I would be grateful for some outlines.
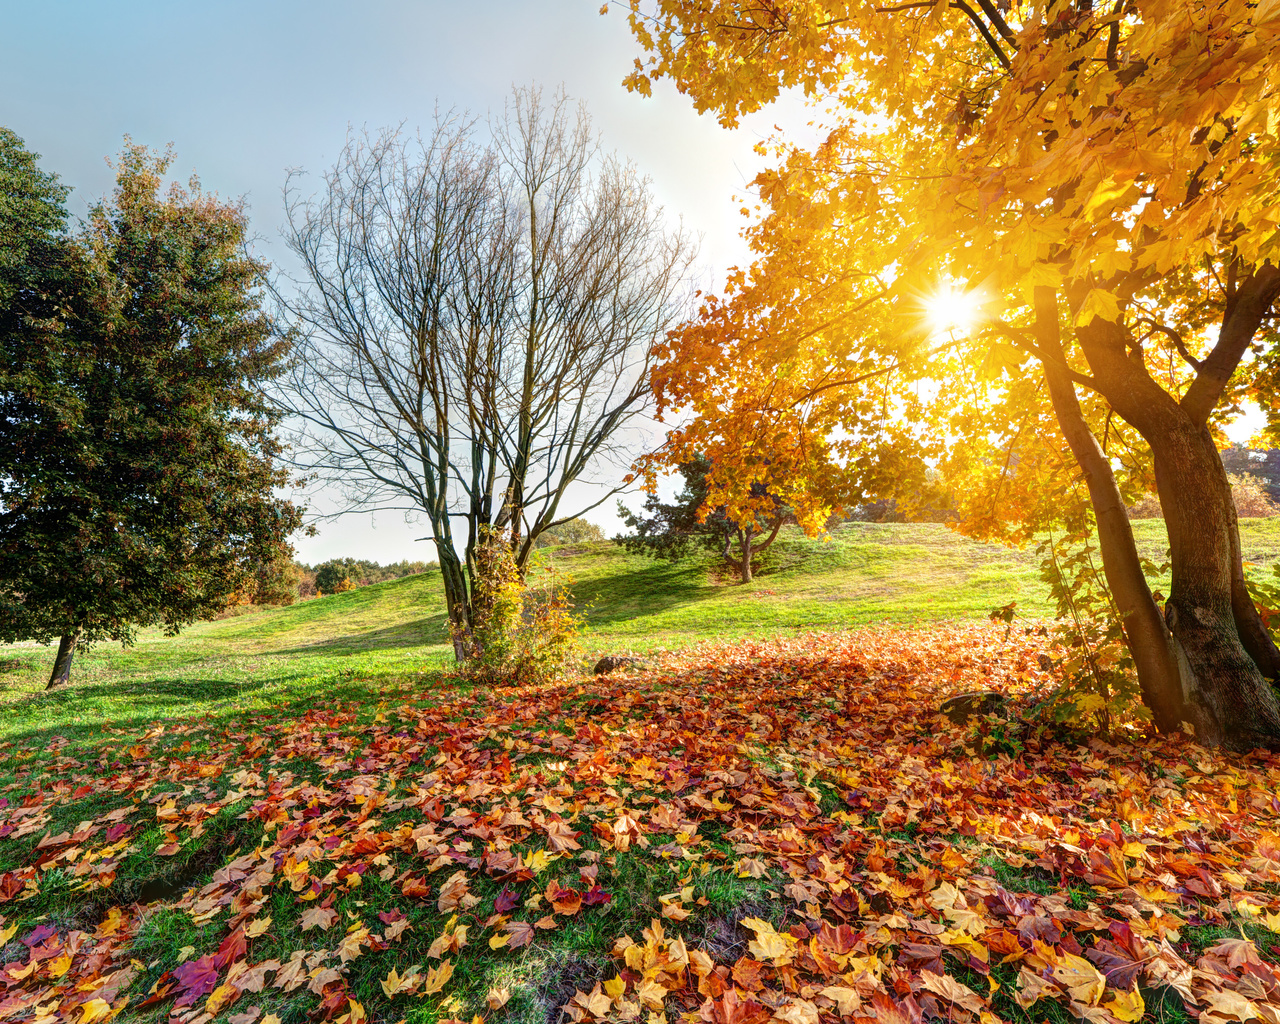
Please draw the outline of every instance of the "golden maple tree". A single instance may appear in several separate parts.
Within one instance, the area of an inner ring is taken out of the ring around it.
[[[789,89],[802,89],[819,109],[826,137],[813,149],[778,143],[776,168],[756,179],[765,210],[747,231],[755,257],[668,347],[655,383],[665,408],[688,408],[694,419],[670,434],[666,456],[698,450],[717,463],[716,498],[747,509],[751,483],[764,472],[810,525],[853,484],[882,489],[938,457],[964,488],[970,530],[1017,541],[1065,518],[1095,522],[1105,570],[1147,705],[1163,731],[1191,725],[1200,740],[1243,748],[1280,745],[1280,710],[1270,681],[1280,675],[1280,656],[1247,591],[1230,488],[1218,454],[1221,423],[1250,396],[1276,417],[1271,342],[1280,277],[1275,251],[1280,210],[1280,2],[1119,0],[881,0],[629,0],[631,29],[646,51],[627,84],[643,94],[664,77],[729,126]],[[1170,540],[1173,581],[1163,610],[1147,584],[1125,512],[1126,499],[1153,482],[1160,497]],[[922,311],[950,287],[982,311],[958,330],[930,330]]]

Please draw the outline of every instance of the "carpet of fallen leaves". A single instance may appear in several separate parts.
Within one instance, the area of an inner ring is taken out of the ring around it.
[[[625,857],[671,861],[690,883],[660,895],[650,925],[606,940],[613,967],[562,1007],[568,1020],[683,1020],[723,1024],[1036,1020],[1070,1014],[1102,1023],[1153,1018],[1152,996],[1207,1024],[1258,1019],[1280,1024],[1280,836],[1280,758],[1208,752],[1179,737],[1078,746],[1031,734],[1001,753],[982,741],[982,723],[952,724],[936,711],[948,694],[989,688],[1024,697],[1047,683],[1036,664],[1044,640],[976,625],[859,633],[702,648],[631,674],[483,691],[436,680],[365,707],[341,702],[286,718],[166,721],[144,731],[109,733],[85,749],[43,734],[40,747],[11,744],[0,756],[31,765],[0,793],[0,847],[23,851],[0,887],[0,1020],[86,1023],[158,1013],[174,1021],[273,1021],[263,998],[289,992],[314,1020],[395,1020],[411,1008],[446,1001],[467,947],[493,957],[525,957],[564,926],[638,895],[613,885]],[[136,933],[158,904],[114,902],[111,888],[126,857],[172,858],[228,809],[254,836],[165,903],[217,937],[162,974],[133,956]],[[699,885],[719,872],[774,887],[773,912],[737,913],[740,950],[709,940]],[[424,906],[436,931],[425,959],[378,972],[382,998],[363,1006],[351,989],[369,953],[394,950]],[[54,880],[95,908],[93,921],[23,913]],[[282,905],[306,944],[282,956],[255,955],[282,926]],[[364,916],[350,897],[379,882],[396,898]],[[477,1011],[497,1019],[510,992],[495,988]]]

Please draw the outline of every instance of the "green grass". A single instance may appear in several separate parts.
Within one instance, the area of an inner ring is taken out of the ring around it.
[[[827,540],[811,540],[789,527],[768,551],[752,584],[738,584],[711,553],[672,563],[629,554],[610,543],[550,549],[545,558],[573,582],[574,595],[588,622],[584,645],[588,661],[606,652],[676,649],[708,639],[770,638],[809,629],[840,629],[880,622],[907,624],[937,620],[982,618],[994,607],[1016,600],[1020,614],[1034,618],[1052,614],[1034,552],[978,543],[935,524],[847,524]],[[193,625],[174,638],[149,628],[130,649],[104,644],[77,655],[73,672],[77,685],[49,695],[42,692],[54,652],[48,647],[26,643],[0,647],[0,703],[6,704],[0,738],[56,731],[68,738],[103,726],[130,727],[179,715],[222,714],[229,709],[275,711],[325,696],[368,695],[414,674],[442,669],[452,660],[439,574],[433,572],[287,606]],[[1261,566],[1280,560],[1280,519],[1242,521],[1244,558]],[[1134,523],[1142,554],[1161,562],[1167,545],[1160,520]]]

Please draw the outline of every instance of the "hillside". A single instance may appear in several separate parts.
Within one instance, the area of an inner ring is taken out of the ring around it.
[[[583,644],[588,661],[605,652],[677,649],[708,639],[775,638],[810,629],[835,630],[881,622],[901,624],[984,618],[991,608],[1017,600],[1020,613],[1032,617],[1051,614],[1034,552],[980,544],[935,524],[847,524],[826,541],[806,539],[797,529],[784,530],[752,584],[739,585],[708,555],[673,564],[628,554],[611,543],[547,549],[542,558],[573,583],[574,596],[589,625]],[[232,702],[248,708],[340,689],[354,679],[395,679],[449,663],[445,609],[436,573],[427,573],[279,608],[193,625],[176,638],[145,629],[131,649],[102,645],[76,657],[73,688],[27,700],[21,698],[42,691],[53,651],[30,643],[0,648],[0,700],[11,704],[0,734],[65,719],[69,707],[85,723],[197,712]],[[1243,521],[1245,557],[1261,566],[1280,560],[1280,519]],[[1134,523],[1145,554],[1159,560],[1165,546],[1162,523],[1153,520]]]

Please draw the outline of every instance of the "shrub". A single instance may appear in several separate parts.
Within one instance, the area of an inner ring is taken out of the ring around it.
[[[597,525],[580,518],[572,518],[539,535],[535,542],[536,549],[555,545],[576,544],[605,541],[605,537],[602,529]]]
[[[315,585],[318,592],[323,595],[338,593],[353,589],[355,585],[350,579],[349,570],[342,560],[331,560],[320,565],[315,571]]]
[[[486,530],[477,546],[473,573],[474,611],[470,630],[450,629],[466,654],[462,669],[471,679],[488,684],[509,682],[536,683],[559,677],[576,655],[583,618],[573,612],[568,587],[553,577],[540,587],[531,588],[522,580],[510,548],[495,531]]]
[[[1268,494],[1265,481],[1256,475],[1228,474],[1237,515],[1241,518],[1269,518],[1280,514],[1280,507]],[[1162,507],[1156,494],[1147,494],[1127,510],[1131,519],[1150,519],[1163,517]]]

